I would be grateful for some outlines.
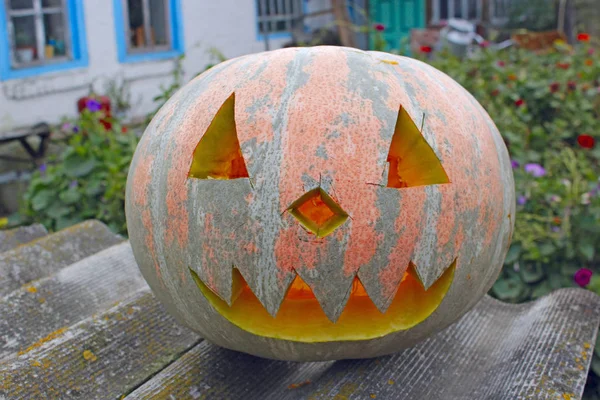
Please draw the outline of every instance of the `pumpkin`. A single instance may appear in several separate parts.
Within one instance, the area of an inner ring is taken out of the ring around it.
[[[507,150],[492,120],[474,98],[448,76],[417,60],[383,53],[325,46],[309,48],[291,48],[240,57],[218,64],[183,87],[159,111],[146,129],[132,162],[127,185],[126,212],[131,245],[140,269],[153,291],[177,320],[219,346],[269,358],[287,360],[323,360],[372,357],[398,351],[444,329],[468,311],[490,289],[502,266],[512,235],[515,203],[513,178]]]

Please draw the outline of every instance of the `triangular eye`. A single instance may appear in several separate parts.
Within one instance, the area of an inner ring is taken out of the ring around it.
[[[199,142],[194,152],[192,164],[188,176],[199,179],[225,179],[249,178],[248,172],[246,166],[241,150],[237,134],[234,111],[235,109],[235,94],[232,94],[223,104],[217,112],[209,127]]]
[[[431,147],[427,142],[405,109],[401,105],[387,159],[389,166],[387,187],[398,188],[428,185],[450,183],[449,179],[439,160]]]

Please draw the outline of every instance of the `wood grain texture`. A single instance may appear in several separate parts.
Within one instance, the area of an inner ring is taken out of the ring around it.
[[[96,313],[104,311],[136,291],[147,286],[137,267],[129,243],[121,243],[82,260],[63,269],[51,276],[22,287],[0,300],[0,360],[26,348],[38,340],[63,327],[72,325]]]
[[[431,400],[514,399],[580,399],[593,351],[600,314],[600,298],[590,292],[578,289],[563,289],[532,303],[517,305],[504,304],[486,296],[477,306],[456,324],[419,345],[394,355],[374,359],[308,363],[295,363],[266,360],[227,350],[202,342],[163,371],[129,395],[126,399],[264,399],[283,400],[306,399],[423,399]]]
[[[42,237],[47,235],[48,233],[45,227],[40,224],[33,224],[33,225],[15,228],[10,230],[0,231],[0,252],[8,251],[20,245]]]
[[[3,296],[17,289],[24,284],[37,279],[43,278],[71,264],[119,242],[124,239],[109,230],[106,226],[98,221],[90,220],[39,239],[9,251],[0,254],[0,296]]]
[[[0,362],[0,398],[13,399],[115,399],[126,394],[144,382],[198,342],[197,336],[176,324],[174,320],[166,314],[148,289],[143,289],[99,316],[89,318],[71,327],[58,330],[23,351],[16,357]]]

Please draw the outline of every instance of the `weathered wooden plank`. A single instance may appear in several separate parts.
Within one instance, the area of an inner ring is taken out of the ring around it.
[[[95,313],[104,311],[112,306],[116,302],[124,299],[134,292],[147,286],[138,268],[128,243],[122,243],[102,251],[61,270],[55,274],[22,287],[0,300],[0,360],[26,348],[36,341],[63,327],[72,325]]]
[[[227,350],[202,342],[156,376],[129,395],[126,399],[267,399],[280,400],[303,399],[421,399],[433,400],[476,399],[580,399],[591,359],[600,316],[600,298],[591,292],[578,289],[563,289],[532,303],[517,305],[504,304],[487,297],[456,324],[417,346],[394,355],[375,359],[312,363],[294,363],[266,360]]]
[[[131,391],[174,360],[182,353],[198,343],[199,337],[179,325],[167,315],[148,289],[142,289],[129,298],[97,317],[91,317],[69,328],[59,329],[23,351],[17,356],[0,362],[0,395],[12,400],[23,399],[115,399]]]
[[[109,230],[105,225],[98,221],[90,220],[41,238],[30,243],[0,254],[0,296],[6,295],[24,284],[50,275],[58,270],[119,242],[124,239]]]
[[[34,225],[20,227],[4,231],[0,231],[0,252],[8,251],[16,247],[47,235],[48,233],[45,227],[40,224],[32,224]]]

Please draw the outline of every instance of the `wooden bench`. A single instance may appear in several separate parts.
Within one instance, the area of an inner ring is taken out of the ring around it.
[[[532,303],[511,305],[486,297],[457,323],[415,347],[390,356],[373,359],[307,363],[297,363],[266,360],[216,347],[176,323],[156,300],[139,272],[128,243],[96,221],[89,221],[63,231],[40,237],[39,228],[29,242],[0,253],[0,399],[261,399],[414,399],[418,400],[491,399],[580,399],[591,360],[600,317],[600,297],[581,289],[562,289]],[[11,237],[19,237],[21,243],[26,241],[26,234],[13,232]]]

